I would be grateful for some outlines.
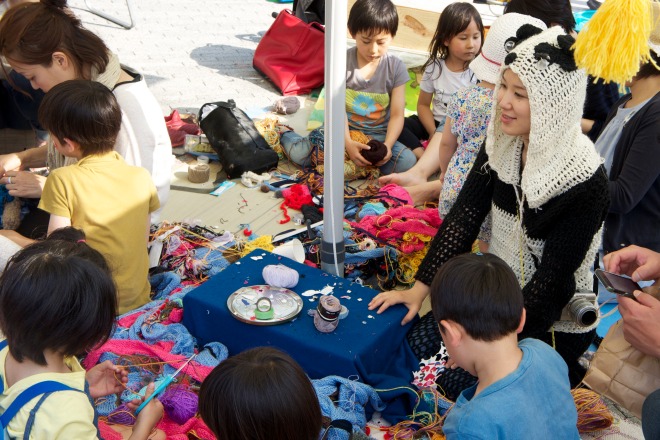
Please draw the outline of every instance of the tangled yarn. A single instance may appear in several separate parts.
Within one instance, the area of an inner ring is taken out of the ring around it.
[[[284,159],[284,152],[280,142],[280,135],[278,131],[279,121],[275,116],[274,118],[267,118],[260,120],[254,122],[255,126],[259,132],[264,138],[269,145],[278,155],[279,159]]]
[[[350,158],[346,152],[344,154],[344,180],[349,181],[360,179],[375,179],[379,177],[380,173],[379,169],[373,166],[367,167],[358,167]],[[320,128],[310,132],[308,138],[313,148],[311,156],[312,165],[317,172],[322,175],[324,174],[324,129]],[[367,144],[371,138],[358,131],[351,130],[350,133],[351,139],[361,143]]]
[[[584,433],[598,431],[610,427],[614,420],[611,413],[599,395],[593,391],[585,388],[576,388],[571,391],[577,410],[578,416],[577,425],[579,433]]]

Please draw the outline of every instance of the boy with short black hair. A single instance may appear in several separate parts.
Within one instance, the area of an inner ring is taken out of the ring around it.
[[[347,116],[345,135],[345,149],[353,163],[359,167],[378,166],[383,175],[409,170],[416,162],[416,158],[412,151],[397,140],[403,130],[405,105],[405,85],[410,78],[405,65],[399,58],[388,53],[389,46],[398,29],[398,16],[396,8],[390,0],[357,0],[351,8],[348,19],[349,32],[356,42],[356,46],[348,49],[347,53],[346,92],[345,104]],[[300,136],[291,130],[281,133],[281,143],[289,159],[298,165],[307,166],[311,164],[310,154],[312,147],[309,138]],[[386,152],[383,158],[372,163],[363,156],[363,152],[370,150],[370,146],[351,139],[350,130],[358,131],[381,143]]]
[[[577,428],[577,412],[570,390],[567,367],[561,356],[545,343],[534,339],[526,339],[518,342],[517,336],[526,321],[521,289],[514,273],[503,260],[492,254],[463,254],[448,260],[437,273],[431,286],[432,310],[450,358],[447,366],[459,366],[478,378],[477,384],[463,391],[446,417],[443,430],[448,440],[461,438],[480,439],[516,439],[520,438],[549,439],[579,439]]]
[[[149,301],[150,287],[148,279],[148,254],[149,214],[159,207],[159,200],[151,177],[145,169],[127,165],[122,157],[112,149],[121,125],[121,111],[113,93],[99,82],[81,80],[65,81],[53,87],[45,97],[39,109],[39,118],[43,127],[51,133],[57,151],[66,156],[78,159],[76,164],[53,170],[46,182],[39,207],[51,214],[47,233],[65,226],[74,226],[84,230],[89,244],[105,256],[112,270],[118,293],[118,309],[121,314],[143,305]]]

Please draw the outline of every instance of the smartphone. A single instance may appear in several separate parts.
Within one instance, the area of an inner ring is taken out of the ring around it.
[[[596,268],[595,274],[600,282],[608,291],[636,300],[633,294],[634,290],[641,290],[640,286],[630,278],[605,271]]]

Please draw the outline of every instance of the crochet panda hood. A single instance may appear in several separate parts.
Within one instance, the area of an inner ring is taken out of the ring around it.
[[[497,172],[500,180],[513,185],[520,184],[524,198],[531,208],[538,208],[549,200],[591,177],[600,165],[601,160],[592,143],[581,131],[580,124],[586,93],[586,73],[576,67],[571,48],[574,39],[564,33],[560,26],[555,26],[545,31],[531,25],[523,25],[512,40],[516,45],[506,57],[497,82],[494,94],[498,96],[502,75],[508,68],[517,74],[527,90],[531,115],[530,135],[525,167],[520,176],[520,164],[523,145],[521,136],[508,136],[502,130],[500,105],[494,104],[486,140],[486,151],[489,157],[489,166]]]

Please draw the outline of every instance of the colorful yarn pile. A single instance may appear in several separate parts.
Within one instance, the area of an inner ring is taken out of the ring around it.
[[[404,241],[409,240],[408,234],[415,235],[414,239],[425,244],[423,249],[408,253],[402,252],[398,257],[398,266],[396,269],[396,279],[402,284],[409,285],[415,282],[415,275],[428,250],[428,246],[425,245],[432,240],[432,237],[426,235],[411,233],[406,233],[404,236]]]
[[[584,433],[593,432],[605,429],[611,426],[614,420],[613,416],[599,395],[593,391],[585,388],[578,388],[571,390],[576,406],[578,414],[577,426],[580,433]]]
[[[276,118],[266,118],[262,120],[258,120],[254,122],[257,129],[272,149],[277,153],[280,160],[285,158],[284,152],[280,142],[280,136],[278,130],[279,120]]]
[[[383,428],[387,433],[386,438],[406,440],[419,439],[423,438],[435,440],[442,440],[446,438],[442,430],[442,426],[447,412],[454,403],[442,397],[435,387],[422,389],[418,393],[417,405],[409,420],[405,420],[397,424],[387,428]],[[431,404],[433,408],[433,412],[417,412],[418,404],[423,401]]]
[[[356,222],[350,224],[355,227],[390,244],[402,252],[409,254],[424,249],[430,238],[434,237],[441,223],[437,209],[431,208],[420,210],[409,205],[391,209],[378,216],[367,216]]]
[[[376,167],[358,167],[349,157],[346,152],[344,155],[344,180],[349,181],[359,179],[376,180],[379,176],[381,171]],[[324,176],[324,129],[321,128],[311,131],[308,137],[313,147],[311,158],[312,165],[317,173]],[[350,131],[351,139],[366,144],[371,139],[359,131]]]
[[[286,288],[294,288],[298,283],[299,279],[299,275],[297,271],[280,264],[281,265],[268,265],[263,268],[262,275],[267,284],[277,287]]]

